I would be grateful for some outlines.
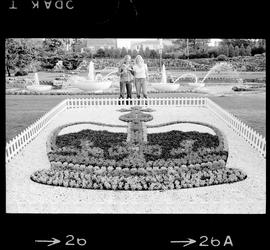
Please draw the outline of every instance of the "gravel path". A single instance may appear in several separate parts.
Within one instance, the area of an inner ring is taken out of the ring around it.
[[[6,166],[6,213],[13,213],[188,213],[253,213],[266,213],[266,161],[241,137],[236,134],[217,117],[212,114],[208,109],[195,107],[152,107],[156,111],[151,113],[155,119],[147,124],[157,124],[165,122],[180,120],[199,121],[211,124],[222,130],[227,137],[229,146],[229,157],[227,166],[239,168],[247,174],[248,178],[242,182],[205,187],[163,191],[109,191],[68,188],[45,185],[36,183],[30,180],[30,175],[36,170],[50,167],[46,152],[46,142],[48,134],[55,128],[64,124],[79,121],[90,121],[126,125],[117,118],[123,113],[116,111],[120,107],[94,107],[81,110],[71,110],[63,112],[58,116],[28,145],[10,162]],[[111,132],[114,128],[103,127]]]

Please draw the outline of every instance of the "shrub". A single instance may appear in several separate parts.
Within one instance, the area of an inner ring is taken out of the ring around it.
[[[227,61],[228,59],[226,55],[222,54],[219,54],[221,55],[217,56],[216,60],[219,61]]]
[[[23,70],[20,70],[16,72],[15,75],[16,76],[23,76],[28,75],[28,72],[27,72]]]

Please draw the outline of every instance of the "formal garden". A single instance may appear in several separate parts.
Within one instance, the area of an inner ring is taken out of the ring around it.
[[[246,178],[246,174],[238,169],[226,168],[228,149],[223,135],[218,129],[213,128],[217,135],[212,135],[207,133],[172,131],[164,133],[155,133],[147,135],[145,122],[152,120],[153,116],[141,111],[149,111],[132,108],[130,113],[120,116],[119,119],[128,123],[127,133],[114,133],[103,130],[83,130],[77,133],[70,133],[62,135],[57,135],[63,128],[71,125],[65,125],[54,130],[49,138],[47,147],[49,160],[52,168],[37,171],[30,176],[32,180],[44,184],[68,187],[116,190],[161,190],[187,188],[237,182]]]
[[[217,213],[227,211],[235,213],[263,213],[265,205],[265,158],[266,154],[265,127],[265,85],[266,57],[264,48],[250,44],[231,46],[236,39],[216,50],[200,51],[190,53],[190,58],[167,50],[160,60],[158,53],[148,49],[136,52],[143,54],[149,69],[148,98],[139,99],[135,98],[119,100],[119,79],[116,73],[123,56],[129,52],[134,60],[133,51],[109,49],[100,49],[93,53],[89,51],[64,51],[62,39],[45,39],[41,48],[32,47],[24,40],[8,39],[6,50],[6,139],[7,210],[11,212],[47,212],[51,213],[74,212],[96,213],[101,211],[108,212],[164,212],[169,210],[175,213],[188,212]],[[163,204],[172,204],[165,209]]]
[[[184,45],[182,39],[175,41],[174,49],[165,47],[160,55],[157,50],[147,48],[138,50],[140,51],[123,48],[101,48],[94,52],[88,49],[80,50],[80,41],[78,38],[73,44],[72,49],[66,51],[65,46],[69,39],[45,39],[41,45],[37,46],[30,41],[32,39],[7,39],[6,44],[6,90],[7,94],[71,94],[75,93],[66,87],[69,78],[75,75],[85,76],[90,61],[94,62],[95,71],[104,77],[116,69],[124,56],[128,54],[132,56],[133,59],[139,54],[143,56],[150,72],[149,77],[150,82],[159,82],[163,74],[160,69],[161,64],[164,65],[167,71],[167,81],[172,82],[184,73],[191,72],[200,80],[217,64],[225,63],[239,73],[239,77],[250,87],[256,88],[265,86],[265,69],[266,65],[265,46],[259,44],[255,45],[252,39],[223,39],[224,41],[218,48],[207,48],[204,39],[200,39],[190,42],[190,52],[188,58],[185,53],[179,52]],[[44,92],[36,91],[31,91],[26,87],[34,83],[34,73],[38,73],[39,81],[39,85],[48,85],[52,86],[51,91]],[[229,79],[228,74],[231,73],[223,70],[217,70],[207,80],[216,83],[220,83]],[[185,77],[180,79],[177,83],[181,84],[183,80],[190,81],[190,78]],[[246,90],[250,88],[241,88],[238,86],[234,90]],[[181,89],[177,92],[189,91]],[[107,93],[115,92],[108,89]],[[76,93],[81,93],[77,89]]]

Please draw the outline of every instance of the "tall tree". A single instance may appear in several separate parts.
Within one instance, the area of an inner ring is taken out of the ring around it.
[[[246,48],[246,54],[247,56],[251,56],[251,46],[249,44]]]
[[[130,49],[128,49],[127,54],[131,56],[132,56],[132,50]]]
[[[18,42],[11,38],[7,38],[5,42],[5,62],[6,70],[8,74],[8,76],[11,76],[11,72],[10,71],[15,68],[16,63],[18,59],[18,53],[17,55],[18,45],[19,47]]]
[[[105,57],[105,53],[104,49],[101,48],[97,50],[95,54],[95,56],[101,58]]]
[[[140,54],[143,58],[144,56],[144,50],[142,45],[141,44],[139,51],[139,56]]]
[[[135,58],[138,54],[137,50],[135,48],[132,52],[132,57],[134,57]]]
[[[239,56],[240,51],[238,46],[236,45],[234,49],[235,56]]]
[[[123,57],[127,55],[127,49],[124,47],[122,47],[121,51],[120,56]]]
[[[254,46],[255,44],[255,43],[254,39],[222,39],[221,44],[224,45],[228,45],[228,47],[231,43],[234,46],[239,46],[239,47],[243,44],[244,47],[249,46],[247,45]]]
[[[58,50],[62,50],[63,46],[63,42],[62,39],[50,38],[49,39],[45,39],[43,42],[43,48],[45,51],[52,52],[54,53],[60,51]]]
[[[240,52],[239,54],[242,56],[245,56],[246,55],[246,51],[244,45],[242,44],[241,43]]]
[[[231,43],[229,46],[229,57],[234,57],[235,55],[234,47]]]
[[[144,56],[147,58],[151,57],[150,56],[150,51],[149,47],[146,47],[144,52]]]
[[[158,54],[156,50],[152,49],[150,51],[150,56],[149,57],[153,59],[156,58],[158,58]]]
[[[228,58],[229,56],[229,46],[226,44],[224,47],[224,53]]]
[[[10,70],[15,70],[16,68],[23,69],[27,67],[32,61],[34,59],[35,55],[33,48],[29,46],[26,39],[17,39],[8,38],[5,42],[5,62],[6,70],[8,74],[9,77],[11,74]]]

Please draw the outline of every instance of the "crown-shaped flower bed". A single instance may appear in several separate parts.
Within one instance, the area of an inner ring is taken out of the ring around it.
[[[103,130],[83,130],[79,132],[59,135],[60,131],[67,125],[55,129],[50,136],[47,143],[48,157],[52,168],[37,171],[30,176],[32,180],[40,183],[58,186],[110,190],[159,190],[176,189],[196,187],[235,182],[243,180],[248,176],[239,169],[225,167],[228,156],[228,147],[224,136],[217,128],[202,123],[198,123],[214,130],[215,135],[193,131],[185,132],[173,130],[168,132],[147,134],[146,122],[153,119],[153,115],[142,113],[152,111],[136,107],[120,111],[130,113],[120,116],[120,120],[127,122],[127,133],[116,133]]]

